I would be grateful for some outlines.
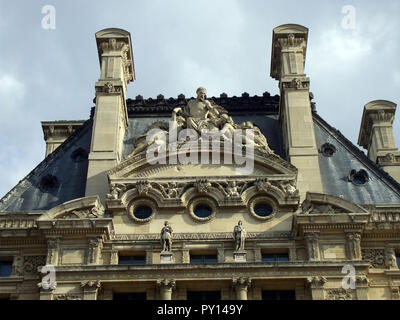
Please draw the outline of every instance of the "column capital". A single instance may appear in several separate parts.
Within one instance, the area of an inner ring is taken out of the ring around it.
[[[310,288],[314,289],[319,288],[323,288],[327,280],[326,278],[322,276],[320,277],[314,276],[316,277],[311,277],[307,278],[307,283]]]
[[[124,78],[127,83],[132,82],[135,78],[134,66],[133,59],[133,53],[131,41],[131,37],[129,32],[122,29],[114,28],[107,28],[109,29],[104,29],[96,33],[96,39],[98,51],[100,66],[103,62],[102,57],[107,55],[110,56],[121,56],[122,58]]]
[[[240,287],[246,288],[250,286],[251,284],[251,280],[250,278],[240,277],[236,279],[231,280],[234,287],[237,287],[242,288]]]
[[[80,284],[81,287],[85,290],[96,290],[101,287],[101,282],[98,280],[88,280],[86,281],[82,281]]]
[[[308,37],[308,28],[300,25],[294,24],[286,24],[274,28],[273,33],[272,45],[271,64],[271,68],[270,73],[271,77],[277,80],[280,80],[282,76],[282,51],[298,52],[302,55],[303,67],[306,57],[306,53]]]
[[[174,289],[176,287],[176,283],[174,279],[163,279],[161,280],[157,280],[157,287],[159,287],[165,289]]]

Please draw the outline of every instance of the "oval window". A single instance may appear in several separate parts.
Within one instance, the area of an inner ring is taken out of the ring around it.
[[[198,204],[194,209],[194,213],[197,217],[202,218],[206,218],[212,215],[212,210],[210,206],[205,204]]]
[[[141,205],[136,208],[135,208],[134,212],[134,216],[138,219],[145,219],[149,218],[152,214],[152,210],[149,206]]]
[[[273,212],[273,209],[269,204],[265,203],[259,203],[261,204],[256,204],[254,208],[254,213],[259,216],[262,217],[266,217],[270,216]]]

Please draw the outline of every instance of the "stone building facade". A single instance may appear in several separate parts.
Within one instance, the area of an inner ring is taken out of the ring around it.
[[[46,158],[16,186],[0,200],[0,299],[80,300],[143,299],[183,300],[187,299],[258,300],[263,299],[334,300],[399,299],[400,273],[397,260],[400,253],[400,154],[395,146],[392,126],[396,108],[393,102],[379,100],[368,103],[364,109],[358,144],[369,151],[367,156],[317,114],[309,88],[310,80],[304,72],[309,29],[298,25],[282,25],[273,30],[271,76],[279,82],[280,96],[272,96],[267,92],[259,96],[228,97],[225,93],[219,97],[205,98],[206,90],[199,88],[196,98],[189,99],[182,95],[166,100],[161,94],[153,99],[126,99],[127,84],[135,80],[131,35],[122,29],[105,29],[96,34],[101,73],[95,85],[96,97],[90,120],[42,122],[46,146]],[[184,130],[216,129],[227,134],[239,129],[253,129],[253,145],[243,135],[228,148],[210,149],[214,142],[196,143],[192,149],[179,139],[173,148],[159,137],[149,139],[149,132],[154,129],[172,139],[171,118],[178,124],[177,132]],[[245,156],[253,160],[254,169],[243,174],[243,162],[236,154],[254,150]],[[160,161],[149,163],[150,150]],[[200,161],[188,161],[192,155]]]

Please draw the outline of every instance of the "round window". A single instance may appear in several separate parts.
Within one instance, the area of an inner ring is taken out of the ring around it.
[[[261,204],[256,204],[254,208],[254,213],[259,216],[262,217],[266,217],[270,216],[273,212],[273,209],[269,204],[265,203],[259,203]]]
[[[367,177],[361,174],[357,174],[355,175],[354,175],[353,179],[353,183],[357,185],[364,185],[367,181]]]
[[[322,145],[321,150],[322,155],[326,157],[332,157],[336,151],[336,147],[333,145],[329,143],[325,143],[327,144]]]
[[[152,210],[149,206],[143,205],[141,205],[134,209],[134,216],[138,219],[145,219],[149,218],[152,214],[153,211]]]
[[[194,213],[197,217],[202,218],[206,218],[212,215],[212,211],[213,212],[210,206],[206,204],[200,204],[194,207]]]
[[[369,176],[367,172],[364,170],[359,170],[358,172],[355,170],[351,170],[348,177],[348,180],[354,184],[360,186],[367,184],[369,180]]]
[[[76,162],[81,162],[87,159],[88,159],[88,153],[82,148],[78,148],[80,149],[76,149],[71,155],[71,158]]]

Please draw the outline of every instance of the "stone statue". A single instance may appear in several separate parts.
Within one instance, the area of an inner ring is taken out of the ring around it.
[[[240,195],[238,191],[238,187],[235,181],[232,181],[228,183],[227,192],[229,197],[240,197]]]
[[[252,145],[255,149],[271,154],[275,152],[269,148],[266,138],[258,127],[249,121],[237,125],[228,114],[227,110],[221,106],[217,105],[214,101],[206,99],[206,89],[201,87],[196,90],[197,98],[190,100],[184,108],[178,107],[174,108],[171,117],[171,122],[176,125],[177,135],[183,129],[190,129],[195,131],[200,136],[199,141],[202,135],[208,135],[212,136],[217,132],[223,141],[228,140],[232,141],[234,136],[235,130],[242,130],[242,139],[235,140],[235,143]],[[164,150],[167,143],[173,144],[176,143],[178,148],[185,142],[169,141],[169,125],[162,121],[158,121],[150,126],[143,135],[138,136],[133,143],[135,147],[133,151],[129,156],[135,155],[145,151],[148,147],[153,146],[158,151]],[[165,137],[165,140],[155,136],[150,139],[147,138],[147,134],[152,129],[160,129],[160,136]],[[251,129],[255,135],[253,139],[248,138],[246,134],[246,129]]]
[[[244,245],[246,234],[246,232],[243,226],[242,227],[242,222],[243,221],[239,220],[238,225],[237,224],[234,228],[233,235],[235,243],[235,251],[243,251],[244,249]]]
[[[162,252],[171,252],[172,242],[172,233],[173,231],[171,226],[170,226],[168,221],[165,221],[164,226],[161,231],[161,238]]]

